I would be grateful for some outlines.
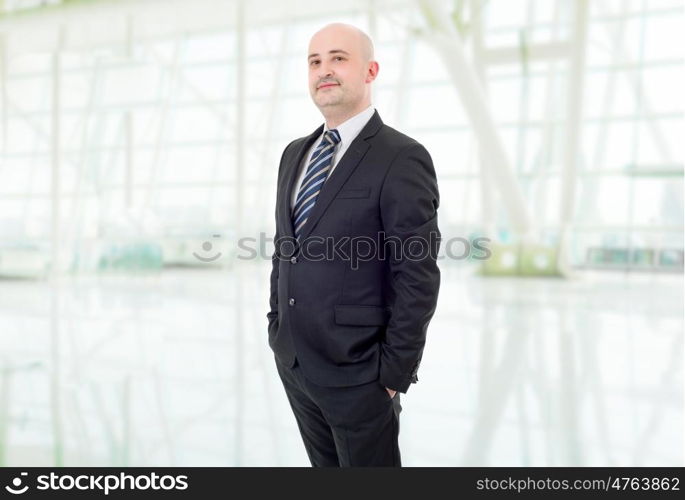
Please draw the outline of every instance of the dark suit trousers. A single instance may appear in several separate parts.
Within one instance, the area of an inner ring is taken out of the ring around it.
[[[297,360],[293,368],[286,367],[276,359],[277,368],[299,428],[309,459],[313,467],[402,466],[398,442],[399,428],[399,416],[401,409],[399,391],[392,399],[378,379],[361,385],[346,387],[325,387],[317,385],[305,378]]]

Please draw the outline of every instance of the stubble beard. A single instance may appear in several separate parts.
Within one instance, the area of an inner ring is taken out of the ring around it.
[[[319,108],[337,107],[345,104],[345,96],[342,91],[340,86],[337,87],[333,87],[331,90],[325,91],[327,90],[316,89],[315,100]],[[326,94],[331,94],[335,91],[335,95],[323,95]]]

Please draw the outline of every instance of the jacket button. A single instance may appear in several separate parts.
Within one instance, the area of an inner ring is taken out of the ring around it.
[[[290,297],[288,302],[290,306],[294,306],[295,304],[295,299]]]
[[[291,257],[290,261],[292,264],[296,264],[298,261],[297,262],[297,257],[293,256],[294,257]]]

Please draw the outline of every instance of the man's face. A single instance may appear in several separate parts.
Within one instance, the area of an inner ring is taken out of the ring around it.
[[[363,60],[362,49],[362,44],[357,34],[343,29],[330,28],[319,32],[312,37],[308,50],[309,83],[310,95],[319,109],[328,108],[353,109],[366,95],[366,81],[368,62]]]

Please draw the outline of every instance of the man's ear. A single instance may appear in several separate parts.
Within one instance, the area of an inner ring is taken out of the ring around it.
[[[369,83],[375,80],[378,74],[379,70],[379,65],[377,61],[370,61],[367,70],[367,74],[365,82]]]

